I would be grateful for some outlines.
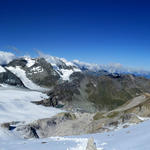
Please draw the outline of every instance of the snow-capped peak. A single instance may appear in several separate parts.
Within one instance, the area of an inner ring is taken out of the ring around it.
[[[57,72],[61,77],[63,80],[69,80],[70,75],[74,72],[80,72],[81,70],[72,62],[68,61],[64,58],[61,58],[49,55],[44,54],[40,52],[39,51],[39,56],[43,58],[49,63],[50,63]]]
[[[44,58],[47,62],[52,63],[50,64],[54,67],[57,67],[59,65],[74,66],[74,64],[73,63],[68,61],[64,58],[61,58],[49,55],[41,53],[40,51],[39,53],[38,53],[40,57]]]
[[[30,56],[24,56],[24,58],[27,62],[26,66],[28,67],[32,67],[35,63],[36,62],[34,58],[33,60]]]
[[[77,72],[81,71],[86,70],[94,72],[97,72],[103,70],[108,71],[110,73],[126,73],[138,75],[147,76],[145,77],[150,76],[150,71],[148,71],[141,69],[132,68],[128,67],[124,67],[123,65],[119,63],[101,64],[95,64],[84,62],[78,60],[68,61],[66,59],[52,56],[51,55],[47,55],[40,52],[39,51],[39,56],[45,58],[46,61],[50,63],[53,67],[60,75],[63,79],[64,80],[68,80],[70,75],[74,72]]]

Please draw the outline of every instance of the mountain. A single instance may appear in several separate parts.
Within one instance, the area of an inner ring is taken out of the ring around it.
[[[5,57],[0,63],[0,112],[1,116],[0,121],[0,143],[5,148],[3,149],[12,148],[6,146],[5,138],[8,141],[13,139],[17,147],[19,143],[24,144],[19,140],[23,138],[26,139],[36,138],[43,144],[49,143],[47,138],[53,136],[67,136],[106,132],[113,131],[119,128],[127,128],[131,125],[140,123],[150,118],[150,79],[144,76],[149,76],[149,72],[147,72],[130,69],[125,68],[118,64],[108,65],[100,65],[90,64],[77,61],[70,62],[63,58],[46,55],[40,53],[39,57],[35,58],[28,57],[30,56],[17,57],[12,54],[8,54],[8,57]],[[72,144],[77,144],[76,149],[85,149],[88,140],[87,138],[80,141],[77,137],[75,141],[69,138],[64,140],[65,141]],[[54,148],[55,142],[50,140]],[[43,137],[46,141],[40,141]],[[39,142],[40,149],[43,148]],[[99,147],[105,148],[103,144]],[[32,145],[27,140],[28,145]],[[4,52],[0,54],[7,55]],[[94,138],[98,137],[94,134]],[[33,144],[34,140],[30,142]],[[64,148],[68,148],[65,145]],[[58,141],[61,143],[62,140]],[[104,136],[106,141],[106,136]]]
[[[98,111],[111,110],[126,103],[130,99],[134,98],[136,96],[146,92],[150,92],[150,80],[141,76],[134,75],[132,71],[129,73],[130,71],[124,73],[122,68],[122,74],[120,65],[114,65],[116,66],[113,71],[113,66],[104,66],[96,65],[81,63],[78,61],[70,62],[62,58],[60,58],[42,54],[40,52],[40,56],[38,58],[24,57],[14,59],[4,66],[0,66],[0,83],[6,83],[4,84],[14,85],[27,88],[32,90],[43,91],[47,91],[49,97],[50,98],[37,103],[45,106],[49,106],[62,107],[68,110],[72,109],[73,110],[87,112],[94,112]],[[117,72],[115,71],[119,68]]]
[[[84,62],[80,62],[79,60],[75,60],[73,61],[74,65],[78,66],[81,70],[89,72],[94,72],[98,74],[99,76],[99,72],[102,70],[109,72],[107,73],[112,73],[127,74],[135,74],[133,75],[148,77],[149,79],[150,75],[150,71],[143,70],[141,69],[137,69],[126,67],[125,67],[122,65],[118,63],[114,63],[105,65],[92,64]]]

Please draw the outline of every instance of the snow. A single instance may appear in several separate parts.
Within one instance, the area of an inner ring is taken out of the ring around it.
[[[0,123],[6,122],[17,121],[24,121],[28,122],[42,118],[45,118],[50,117],[60,112],[63,112],[59,109],[57,109],[52,107],[48,108],[48,107],[41,106],[31,103],[31,101],[39,101],[49,97],[47,97],[47,95],[40,92],[27,90],[23,89],[19,89],[8,86],[2,86],[4,87],[0,87]]]
[[[81,72],[81,70],[76,68],[72,68],[74,69],[60,69],[61,74],[58,72],[62,79],[63,80],[69,80],[70,75],[75,72]]]
[[[150,135],[149,130],[150,124],[150,120],[149,120],[142,123],[131,126],[128,128],[126,128],[115,131],[103,133],[92,134],[79,136],[65,137],[53,137],[42,139],[32,139],[28,140],[24,139],[19,139],[13,132],[9,133],[1,129],[0,130],[0,141],[1,149],[6,150],[27,150],[25,149],[31,150],[35,150],[33,149],[40,150],[47,150],[51,149],[58,150],[86,150],[87,143],[88,139],[89,138],[93,137],[99,150],[149,150],[150,148],[150,141],[149,143]]]
[[[68,61],[64,58],[60,58],[60,60],[66,64],[66,66],[74,66],[74,64],[72,62]]]
[[[26,66],[28,67],[32,67],[35,63],[36,62],[35,59],[33,59],[29,57],[24,57],[24,58],[27,62]]]
[[[8,131],[0,128],[0,150],[27,150],[25,149],[32,150],[49,150],[49,148],[56,150],[86,150],[87,142],[89,138],[93,137],[99,150],[150,150],[150,141],[149,143],[150,135],[149,130],[150,124],[150,120],[145,120],[148,118],[140,118],[147,121],[137,124],[133,125],[127,128],[122,128],[114,131],[102,133],[93,134],[77,136],[65,137],[52,137],[41,139],[23,139],[17,135],[15,131]],[[40,92],[32,91],[24,89],[20,89],[5,85],[1,85],[0,90],[0,123],[14,121],[24,121],[27,123],[37,119],[50,117],[62,111],[60,109],[50,108],[33,104],[32,105],[31,101],[37,101],[47,97],[46,95]]]
[[[62,65],[63,63],[61,59],[57,57],[49,55],[44,54],[40,52],[39,51],[39,56],[43,58],[54,67],[57,67],[57,65]]]
[[[0,130],[0,150],[86,150],[87,140],[86,138],[76,138],[58,137],[54,137],[43,139],[33,139],[27,140],[18,138],[13,132],[11,134],[8,130],[7,132],[1,129]]]
[[[86,138],[93,137],[95,140],[96,144],[99,149],[106,150],[149,150],[150,148],[150,141],[149,143],[150,135],[149,130],[150,124],[150,120],[147,120],[147,121],[137,124],[131,126],[127,128],[123,128],[116,131],[108,132],[104,133],[100,133],[88,135],[79,136],[79,138]]]
[[[6,72],[6,71],[1,65],[0,68],[0,73]]]
[[[11,61],[17,57],[12,53],[8,52],[0,51],[0,65],[4,65],[9,63]]]
[[[34,83],[26,77],[26,74],[24,70],[20,68],[22,67],[18,66],[14,67],[11,66],[6,68],[13,73],[19,78],[20,78],[20,79],[27,88],[34,90],[42,91],[46,90],[46,89],[39,86]]]
[[[55,67],[58,65],[63,65],[63,63],[67,65],[65,66],[74,66],[74,64],[73,63],[68,61],[64,58],[61,58],[49,55],[41,53],[42,52],[39,52],[39,56],[43,58],[48,62],[51,63],[52,66]]]
[[[62,75],[60,73],[61,78],[64,80],[69,80],[70,75],[74,72],[73,70],[61,69]]]
[[[30,70],[35,73],[43,72],[43,68],[40,66],[36,67],[35,67]]]
[[[57,73],[61,76],[62,80],[69,80],[70,75],[74,72],[81,72],[81,71],[75,64],[71,62],[66,60],[67,59],[52,56],[41,53],[39,53],[39,56],[45,59],[47,62],[51,64]],[[60,65],[64,66],[65,65],[69,67],[72,67],[68,69],[64,68],[66,69],[62,68],[60,70],[59,66]]]

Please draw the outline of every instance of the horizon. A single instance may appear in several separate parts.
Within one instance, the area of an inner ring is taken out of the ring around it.
[[[70,61],[76,59],[82,62],[88,62],[94,64],[105,64],[118,63],[127,67],[145,70],[150,70],[149,56],[150,54],[150,11],[149,6],[150,2],[144,1],[126,0],[128,1],[114,1],[110,0],[106,1],[86,1],[82,0],[72,1],[67,0],[63,1],[59,0],[55,1],[44,0],[46,1],[39,0],[36,4],[34,0],[29,1],[21,0],[23,1],[15,0],[13,1],[7,0],[0,3],[0,20],[1,18],[0,31],[1,35],[0,40],[0,50],[5,51],[9,51],[19,56],[28,55],[33,57],[37,56],[36,51],[39,50],[46,54],[58,57],[64,58]]]
[[[79,65],[88,66],[92,66],[97,68],[97,67],[101,70],[107,70],[109,67],[117,70],[123,73],[124,72],[133,73],[135,72],[139,74],[145,74],[150,73],[150,70],[136,67],[126,66],[122,64],[118,63],[114,63],[114,62],[106,64],[102,64],[86,62],[87,61],[81,61],[78,59],[69,60],[64,57],[53,56],[53,55],[46,53],[44,53],[40,51],[36,51],[36,56],[32,57],[34,56],[28,55],[18,55],[10,51],[4,50],[6,51],[1,51],[0,49],[0,65],[8,64],[10,62],[15,59],[21,58],[28,57],[32,59],[40,58],[44,58],[46,60],[50,57],[57,58],[61,60],[63,59],[65,61],[73,63],[73,64],[78,66]],[[17,48],[14,49],[17,50]]]

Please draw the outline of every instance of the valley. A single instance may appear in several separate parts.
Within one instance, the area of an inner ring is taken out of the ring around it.
[[[129,138],[132,142],[132,136],[141,132],[145,134],[145,131],[149,123],[150,111],[150,79],[141,74],[140,76],[130,73],[110,72],[101,69],[96,71],[87,68],[86,70],[74,63],[61,58],[50,56],[36,58],[24,57],[14,59],[7,64],[0,66],[0,146],[1,144],[0,150],[20,150],[18,149],[39,150],[48,149],[49,145],[53,149],[55,146],[55,150],[88,150],[88,146],[93,148],[89,150],[102,150],[113,150],[111,149],[121,150],[138,147],[133,144],[126,146],[126,141],[119,139],[121,135],[125,138]],[[143,145],[146,141],[142,141],[143,136],[142,134],[140,144]],[[113,142],[118,143],[116,140],[118,140],[119,144],[112,145]],[[141,126],[140,131],[135,130]],[[94,141],[97,143],[95,148]]]

